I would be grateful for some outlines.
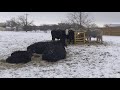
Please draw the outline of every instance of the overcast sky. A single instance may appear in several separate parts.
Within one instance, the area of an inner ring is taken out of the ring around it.
[[[28,15],[28,20],[32,20],[35,22],[33,23],[37,25],[46,24],[56,24],[62,21],[66,18],[67,13],[70,13],[68,12],[0,12],[0,22],[6,22],[4,21],[11,19],[9,18],[16,17],[21,15],[25,15],[26,13],[30,15]],[[105,24],[120,24],[120,12],[89,12],[90,16],[90,17],[94,18],[95,23],[99,26],[103,26]]]

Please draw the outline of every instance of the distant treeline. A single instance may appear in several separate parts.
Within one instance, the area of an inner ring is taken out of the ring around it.
[[[33,25],[35,26],[25,26],[21,28],[27,28],[25,29],[12,29],[12,31],[18,31],[25,30],[29,31],[36,30],[34,31],[40,30],[44,31],[49,30],[58,29],[58,28],[63,30],[71,28],[74,28],[74,25],[73,24],[64,23],[60,23],[56,24],[51,24],[53,25],[49,24],[51,25],[47,24],[42,25],[38,26]]]
[[[39,26],[30,26],[32,30],[48,30],[59,29],[57,28],[61,29],[66,30],[64,29],[74,28],[74,25],[73,25],[66,23],[57,23],[59,24],[47,25],[46,24]]]
[[[49,30],[58,29],[58,28],[63,30],[73,28],[75,28],[76,24],[63,23],[60,23],[56,24],[51,24],[53,25],[49,24],[46,24],[38,26],[34,25],[24,26],[13,26],[11,27],[6,25],[2,25],[1,27],[6,28],[7,31],[31,31],[35,30],[35,31],[39,30],[44,31]]]

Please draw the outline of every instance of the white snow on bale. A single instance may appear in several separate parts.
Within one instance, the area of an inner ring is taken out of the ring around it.
[[[34,32],[18,32],[4,31],[0,31],[0,61],[1,59],[0,66],[0,77],[3,78],[120,78],[120,37],[118,36],[103,36],[104,44],[102,45],[95,44],[88,46],[87,44],[85,45],[71,45],[66,48],[67,54],[67,58],[63,60],[54,63],[50,63],[43,61],[39,58],[30,62],[26,64],[21,64],[15,65],[17,64],[9,64],[4,62],[4,61],[13,51],[20,50],[26,50],[27,46],[36,42],[42,41],[51,40],[51,36],[50,32],[40,32],[42,31]]]

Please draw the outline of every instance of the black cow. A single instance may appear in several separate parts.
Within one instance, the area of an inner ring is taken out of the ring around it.
[[[42,57],[42,59],[48,61],[53,62],[58,60],[63,59],[66,57],[66,53],[64,45],[60,42],[62,41],[49,41],[45,42],[38,42],[31,45],[27,47],[27,51],[32,54],[36,53],[37,54],[43,54]]]
[[[60,41],[65,45],[63,46],[67,46],[66,42],[64,41],[66,41],[66,37],[65,30],[61,30],[60,29],[56,30],[52,30],[51,32],[53,42],[54,41],[56,40],[54,39],[60,39]]]
[[[38,42],[31,45],[27,47],[27,51],[32,54],[34,53],[39,54],[43,54],[43,53],[47,46],[48,47],[50,45],[54,45],[58,44],[56,45],[63,44],[59,41],[49,41],[45,42]]]
[[[14,64],[22,63],[26,63],[30,61],[31,61],[31,54],[29,52],[25,51],[16,51],[12,53],[11,56],[6,59],[6,62],[9,63],[16,63]]]
[[[61,44],[55,44],[57,45],[53,44],[55,45],[50,45],[46,48],[44,52],[43,51],[42,59],[49,62],[55,62],[59,60],[67,58],[66,57],[66,52],[65,47]]]

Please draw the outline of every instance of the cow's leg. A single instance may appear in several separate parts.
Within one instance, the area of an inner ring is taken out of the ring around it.
[[[65,39],[66,44],[67,43],[67,39]]]
[[[69,43],[69,39],[67,39],[67,43]]]
[[[66,39],[67,44],[69,42],[69,38],[67,34]]]
[[[87,42],[89,42],[89,37],[87,37]]]
[[[71,42],[71,37],[69,40],[69,45]]]
[[[74,43],[74,37],[73,39],[73,45]]]
[[[101,42],[101,38],[99,36],[98,40],[99,44]]]
[[[91,37],[89,37],[89,44],[91,41]]]
[[[88,37],[87,39],[88,43],[90,43],[90,39]]]
[[[101,43],[103,43],[103,39],[101,35]]]
[[[71,44],[71,38],[69,41],[69,44]]]
[[[89,42],[89,38],[88,37],[86,38],[87,42]]]
[[[98,42],[100,43],[101,42],[101,38],[100,37]]]
[[[65,40],[66,44],[67,42],[67,37]]]
[[[99,37],[98,42],[100,42],[101,41]]]
[[[66,41],[68,42],[69,38],[68,39],[68,34],[66,37]]]
[[[89,44],[89,38],[88,36],[87,41]]]
[[[67,47],[67,43],[65,41],[65,37],[63,41],[63,42],[66,47]]]
[[[56,38],[52,37],[52,40],[55,41],[55,39]]]
[[[99,42],[99,38],[97,36],[96,40],[97,38],[97,42]]]
[[[88,39],[88,44],[90,47],[91,37],[86,38]]]
[[[60,40],[63,45],[67,47],[67,45],[65,41],[65,38],[61,38]]]

